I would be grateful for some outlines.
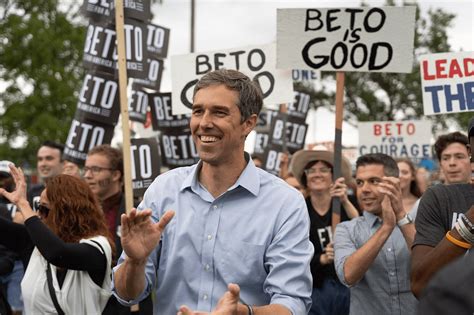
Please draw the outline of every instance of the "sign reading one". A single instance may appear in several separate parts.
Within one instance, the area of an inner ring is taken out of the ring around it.
[[[154,138],[146,138],[142,139],[131,139],[131,144],[130,148],[131,152],[131,171],[132,185],[135,197],[143,195],[146,189],[150,186],[153,181],[160,173],[160,160],[158,148],[158,141]]]
[[[474,111],[474,52],[460,52],[456,53],[444,53],[425,55],[421,56],[420,63],[420,71],[422,83],[422,91],[424,110],[424,114],[428,115],[452,113]]]
[[[201,76],[211,71],[224,68],[238,70],[244,73],[252,79],[260,84],[266,105],[271,105],[291,102],[293,99],[293,83],[290,71],[275,69],[275,45],[272,44],[263,46],[239,48],[235,49],[202,53],[197,53],[179,56],[173,56],[171,59],[172,79],[173,101],[173,114],[181,114],[190,113],[192,105],[192,93],[195,85]]]
[[[393,157],[428,158],[431,156],[430,141],[432,136],[431,127],[431,121],[403,121],[363,122],[359,122],[358,128],[359,130],[359,154],[362,155],[369,153],[384,153]]]
[[[277,9],[277,67],[283,69],[312,69],[330,71],[396,72],[411,72],[413,59],[414,32],[416,7],[375,7],[307,9]]]

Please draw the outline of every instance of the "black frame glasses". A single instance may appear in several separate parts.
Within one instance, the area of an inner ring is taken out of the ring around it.
[[[92,166],[88,167],[89,166],[84,166],[82,169],[82,174],[84,175],[88,172],[86,171],[91,171],[92,174],[95,175],[99,174],[102,170],[108,170],[112,171],[114,169],[110,168],[96,166]]]

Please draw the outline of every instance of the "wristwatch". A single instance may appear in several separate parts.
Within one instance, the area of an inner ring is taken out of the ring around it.
[[[414,221],[412,217],[407,213],[404,217],[397,222],[398,227],[401,227],[407,224],[413,223],[413,221]]]

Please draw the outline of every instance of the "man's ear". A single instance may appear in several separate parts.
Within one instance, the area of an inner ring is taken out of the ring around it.
[[[245,136],[249,136],[247,135],[255,128],[257,121],[257,114],[252,114],[250,117],[245,120],[243,124],[245,125]]]

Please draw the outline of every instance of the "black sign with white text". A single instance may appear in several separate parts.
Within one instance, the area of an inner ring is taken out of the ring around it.
[[[146,78],[135,78],[133,81],[133,85],[135,89],[142,88],[146,88],[158,91],[160,90],[161,80],[163,72],[163,68],[164,64],[163,60],[155,58],[147,58],[148,74]]]
[[[260,154],[264,153],[265,149],[268,145],[269,141],[269,136],[268,132],[257,132],[256,135],[254,149],[254,153],[259,154]]]
[[[153,94],[149,94],[149,102],[151,111],[152,123],[153,130],[167,130],[170,128],[180,128],[184,129],[189,127],[190,114],[176,115],[172,115],[172,98],[171,93],[155,93]]]
[[[147,41],[147,48],[151,56],[162,59],[167,58],[168,52],[169,43],[170,35],[170,29],[164,27],[159,25],[149,23],[147,26],[148,30]]]
[[[288,115],[297,118],[299,118],[305,121],[309,110],[310,99],[310,95],[302,92],[295,91],[295,98],[293,103],[288,103],[287,107],[288,109],[287,111]]]
[[[163,164],[171,168],[192,165],[199,161],[199,156],[197,151],[189,129],[181,129],[177,128],[173,133],[169,132],[163,133],[160,134],[160,145]]]
[[[84,78],[83,84],[79,96],[79,100],[77,106],[77,111],[81,113],[85,119],[93,120],[111,125],[115,125],[118,120],[120,112],[118,82],[118,80],[114,79],[112,75],[97,73],[87,73]]]
[[[92,19],[96,20],[109,21],[113,21],[115,16],[115,10],[114,1],[110,0],[84,0],[83,4],[81,9],[84,15]],[[123,1],[124,13],[124,18],[131,18],[136,19],[142,21],[148,21],[151,17],[151,11],[150,0],[127,0]]]
[[[110,23],[106,24],[99,22],[91,21],[87,29],[86,38],[84,48],[83,62],[85,68],[94,69],[115,75],[118,67],[117,58],[116,37],[115,26]],[[145,23],[130,19],[124,21],[125,45],[127,76],[134,78],[147,78],[148,74],[148,62],[147,64],[148,53],[146,47],[147,28]]]
[[[149,187],[155,178],[159,175],[161,166],[157,140],[154,138],[145,138],[141,139],[131,139],[131,144],[130,148],[131,152],[131,174],[133,191],[135,196],[142,196],[147,188]]]
[[[284,150],[282,146],[272,144],[268,146],[267,146],[264,152],[263,157],[263,169],[274,175],[279,176],[281,158],[284,153]]]
[[[131,121],[135,121],[145,123],[146,119],[146,116],[148,108],[148,95],[145,91],[141,90],[136,90],[132,89],[130,95],[129,93],[128,97],[129,117]]]
[[[268,132],[270,129],[273,117],[274,117],[278,114],[277,110],[266,109],[262,109],[258,116],[256,127],[254,129],[255,131],[260,132]]]
[[[76,116],[72,121],[68,136],[65,144],[64,153],[64,157],[69,160],[80,165],[83,165],[86,159],[88,151],[94,147],[103,144],[110,144],[114,133],[114,125],[102,124],[98,122],[84,119],[82,115],[76,112]]]
[[[299,150],[304,148],[306,134],[308,127],[304,120],[297,118],[292,117],[286,114],[281,113],[275,117],[272,122],[272,126],[270,132],[270,136],[269,143],[286,147],[291,154]]]

